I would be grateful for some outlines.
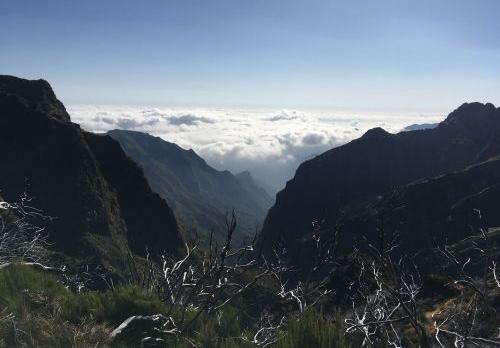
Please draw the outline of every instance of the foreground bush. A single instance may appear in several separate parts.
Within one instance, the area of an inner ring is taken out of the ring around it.
[[[0,271],[0,347],[108,347],[108,338],[111,331],[124,320],[133,315],[143,315],[166,313],[166,308],[154,293],[135,286],[118,287],[114,290],[76,294],[65,288],[54,275],[33,269],[27,266],[13,265]],[[187,313],[187,321],[194,319],[189,329],[177,337],[173,337],[165,343],[165,347],[192,347],[191,342],[196,342],[200,347],[212,348],[255,347],[251,342],[253,334],[242,325],[242,311],[229,306],[217,313],[206,314],[196,317],[196,311],[192,310]],[[343,335],[341,320],[332,321],[315,312],[309,311],[300,319],[293,317],[288,320],[287,328],[280,331],[277,343],[273,346],[281,348],[298,348],[347,347]],[[172,316],[178,316],[174,309]]]
[[[120,287],[113,291],[76,294],[65,288],[54,275],[35,270],[27,266],[13,265],[0,271],[0,347],[104,347],[108,336],[114,327],[130,316],[138,314],[145,315],[149,314],[160,313],[164,310],[163,305],[155,295],[136,286]]]
[[[278,348],[300,348],[304,347],[317,348],[340,348],[349,347],[344,337],[344,332],[342,323],[342,319],[338,317],[334,320],[325,319],[321,314],[314,311],[307,311],[301,318],[290,318],[285,331],[281,332],[280,338],[275,346]]]
[[[137,286],[127,286],[125,287],[117,287],[116,289],[104,292],[91,292],[69,296],[64,300],[62,313],[63,317],[76,324],[89,321],[108,324],[115,327],[129,317],[135,315],[149,315],[166,312],[166,308],[154,293],[143,289]]]
[[[78,325],[72,324],[61,315],[64,303],[75,296],[61,284],[57,280],[53,275],[34,270],[26,266],[20,266],[12,265],[0,271],[0,347],[4,348],[27,347],[105,347],[105,342],[110,330],[108,327],[91,322],[82,322]]]

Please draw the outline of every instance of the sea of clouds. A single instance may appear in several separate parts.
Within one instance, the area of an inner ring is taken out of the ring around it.
[[[412,124],[440,122],[444,115],[416,114],[371,114],[347,112],[282,110],[244,110],[221,108],[163,108],[116,106],[71,105],[68,109],[73,121],[80,124],[83,129],[94,132],[105,132],[112,129],[122,129],[146,132],[177,144],[186,149],[192,149],[214,167],[221,170],[231,170],[234,174],[248,169],[256,180],[272,192],[282,188],[292,176],[300,163],[327,150],[359,137],[370,128],[381,127],[390,132],[398,132]]]

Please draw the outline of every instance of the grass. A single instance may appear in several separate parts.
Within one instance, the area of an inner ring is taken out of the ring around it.
[[[238,309],[229,306],[222,312],[211,315],[203,315],[199,317],[187,333],[186,337],[197,342],[202,347],[209,348],[256,347],[253,344],[246,342],[244,338],[249,335],[242,329],[242,327]],[[187,340],[182,338],[175,343],[174,348],[185,348],[192,347]]]
[[[145,315],[165,313],[166,309],[164,305],[155,294],[136,286],[126,286],[103,292],[91,292],[76,294],[65,288],[54,275],[35,270],[26,266],[14,265],[0,271],[0,348],[31,347],[95,347],[108,347],[107,339],[111,331],[124,320],[133,315]],[[227,307],[223,312],[200,316],[181,338],[166,343],[166,347],[174,347],[178,348],[191,347],[189,340],[198,342],[204,348],[217,348],[256,347],[244,339],[252,337],[237,308]],[[326,347],[341,348],[346,347],[340,318],[334,321],[324,318],[320,313],[308,312],[302,318],[292,317],[288,320],[287,329],[280,332],[278,341],[274,348],[319,348]],[[194,311],[188,313],[188,320],[196,315]]]
[[[154,293],[135,286],[119,287],[111,291],[76,294],[65,288],[54,275],[35,270],[26,266],[14,265],[0,271],[0,347],[107,347],[107,338],[110,332],[124,320],[133,315],[147,315],[166,312],[165,306]],[[201,343],[203,347],[212,348],[219,347],[223,348],[253,346],[236,337],[243,336],[236,310],[229,307],[223,314],[211,316],[200,316],[186,335]],[[191,346],[184,340],[170,342],[169,346],[186,347]],[[195,312],[188,314],[194,316]],[[8,314],[12,315],[5,319]]]
[[[10,266],[0,272],[0,313],[0,338],[0,347],[4,348],[25,347],[105,347],[104,343],[109,331],[107,327],[94,323],[82,323],[78,325],[74,325],[66,320],[61,314],[62,304],[75,295],[68,290],[52,275],[37,271],[25,266]]]
[[[44,312],[48,310],[47,304],[53,304],[56,300],[70,296],[71,292],[58,282],[54,276],[46,273],[36,271],[26,266],[13,265],[5,269],[0,272],[0,308],[5,309],[21,317],[25,311],[39,311]]]
[[[136,286],[117,287],[114,291],[100,292],[90,292],[78,295],[74,295],[66,299],[63,305],[62,316],[68,320],[77,324],[83,322],[89,321],[108,324],[115,327],[129,317],[135,315],[148,315],[164,313],[166,309],[164,305],[153,292],[147,291]]]
[[[325,318],[322,314],[314,311],[308,311],[300,318],[292,317],[288,320],[288,324],[285,331],[281,332],[280,337],[277,343],[274,347],[279,348],[342,348],[349,347],[345,338],[343,329],[342,320],[339,316],[334,320]]]
[[[141,314],[146,315],[164,311],[163,305],[155,295],[136,286],[120,287],[113,291],[100,292],[90,292],[82,294],[75,294],[64,287],[53,275],[38,271],[26,266],[14,265],[0,271],[0,347],[106,347],[106,340],[112,329],[131,315]]]

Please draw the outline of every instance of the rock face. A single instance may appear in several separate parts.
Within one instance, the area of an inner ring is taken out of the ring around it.
[[[151,253],[157,254],[164,250],[172,252],[182,243],[175,216],[165,200],[151,190],[142,170],[134,161],[125,155],[119,143],[109,136],[105,135],[97,135],[90,133],[85,133],[85,137],[99,165],[101,172],[111,188],[116,194],[120,209],[121,216],[127,227],[127,237],[130,248],[138,254],[144,254],[146,245]]]
[[[276,203],[268,213],[259,242],[262,252],[269,252],[278,240],[292,247],[311,231],[311,222],[317,221],[332,225],[339,221],[340,216],[345,216],[346,207],[357,204],[386,193],[416,180],[463,169],[494,154],[500,127],[500,111],[491,104],[472,103],[463,105],[453,112],[437,128],[389,134],[380,128],[372,129],[360,138],[345,145],[328,151],[302,164],[298,169],[295,176],[277,196]]]
[[[22,100],[23,103],[31,109],[44,114],[50,117],[63,121],[70,122],[70,117],[64,106],[56,97],[49,83],[44,80],[26,80],[11,76],[0,75],[0,93],[4,96],[13,96]]]
[[[26,189],[31,200],[30,205],[43,210],[45,214],[56,217],[48,227],[48,231],[55,248],[73,256],[103,258],[116,261],[125,256],[129,246],[138,253],[144,253],[146,245],[158,250],[174,251],[181,245],[181,239],[174,216],[168,205],[152,192],[139,167],[128,158],[117,143],[108,137],[101,137],[83,132],[78,125],[71,123],[63,104],[58,101],[48,83],[42,80],[30,81],[8,76],[0,76],[0,146],[2,153],[0,176],[1,195],[8,201],[17,201]]]
[[[248,172],[236,176],[227,171],[218,171],[211,167],[192,150],[185,150],[174,144],[144,133],[131,131],[115,130],[107,133],[120,143],[127,154],[143,167],[146,175],[154,191],[160,194],[172,207],[180,222],[185,228],[188,235],[199,234],[205,241],[213,229],[215,237],[223,238],[225,233],[225,216],[234,209],[238,219],[239,230],[236,237],[248,237],[253,235],[257,226],[263,222],[266,212],[273,202],[267,193],[256,185]]]

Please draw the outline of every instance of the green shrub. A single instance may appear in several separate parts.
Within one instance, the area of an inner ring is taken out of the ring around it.
[[[18,265],[12,265],[0,271],[0,348],[31,347],[105,347],[105,341],[111,329],[94,323],[82,323],[78,325],[72,325],[61,316],[62,304],[75,296],[67,289],[51,274],[35,270],[31,267]]]
[[[165,311],[164,306],[155,294],[135,286],[119,287],[112,291],[76,294],[65,288],[54,275],[34,269],[28,266],[12,265],[0,271],[0,348],[7,347],[104,347],[109,332],[120,323],[131,315],[144,315],[160,313]]]
[[[344,334],[342,320],[338,316],[335,321],[326,319],[319,313],[314,311],[310,311],[305,313],[302,317],[293,317],[288,320],[286,330],[280,333],[279,342],[274,346],[278,348],[341,348],[348,347]]]
[[[129,317],[135,315],[151,315],[165,312],[166,308],[155,293],[141,288],[137,286],[125,286],[104,292],[89,292],[69,297],[63,305],[63,316],[68,320],[76,323],[84,321],[94,321],[98,323],[105,323],[113,325],[117,325]]]
[[[205,313],[196,318],[191,324],[188,330],[179,338],[167,343],[167,347],[184,348],[192,347],[191,342],[195,342],[200,346],[206,348],[254,348],[255,346],[244,339],[251,336],[242,329],[242,321],[240,315],[240,311],[233,307],[228,305],[220,312],[208,314]],[[188,323],[196,316],[197,311],[188,311],[185,322]],[[177,318],[181,318],[177,312],[172,315]]]
[[[245,347],[245,343],[241,338],[243,335],[237,310],[229,306],[227,306],[223,311],[213,315],[203,315],[198,321],[193,338],[204,347],[211,348]]]
[[[344,336],[342,321],[338,316],[335,321],[326,319],[319,313],[314,311],[310,311],[301,316],[291,317],[288,321],[286,328],[279,332],[278,342],[271,347],[280,348],[344,348],[349,347]],[[228,307],[221,315],[201,316],[195,324],[193,328],[188,334],[189,338],[199,343],[202,347],[211,348],[223,348],[254,347],[256,346],[242,339],[245,335],[249,340],[254,334],[245,332],[241,327],[241,320],[236,309]],[[174,346],[178,348],[190,347],[189,343],[181,341]]]
[[[68,290],[51,274],[44,272],[37,271],[28,266],[16,265],[12,265],[0,271],[0,310],[6,310],[18,317],[32,311],[45,311],[49,310],[58,302],[68,297],[72,296],[71,292]]]
[[[110,331],[128,317],[134,315],[147,315],[167,312],[166,308],[155,293],[136,286],[125,286],[104,292],[72,293],[61,284],[54,275],[24,266],[14,265],[0,271],[0,312],[14,314],[14,318],[0,323],[0,347],[91,347],[105,347],[106,339]],[[245,332],[246,326],[239,310],[228,305],[223,312],[200,315],[180,339],[169,343],[168,347],[191,347],[187,340],[192,340],[207,348],[221,348],[254,347],[254,345],[244,341],[244,337],[250,338],[253,334]],[[272,347],[283,348],[341,348],[348,347],[343,335],[342,320],[338,318],[334,321],[326,319],[319,313],[311,311],[300,317],[290,317],[286,328],[279,333],[279,341]],[[188,322],[195,317],[196,311],[188,311],[185,320]],[[181,316],[175,310],[173,316],[178,321]]]
[[[103,292],[91,292],[79,294],[74,294],[63,286],[54,275],[36,270],[28,266],[12,265],[0,271],[0,310],[6,309],[17,316],[21,315],[26,312],[54,310],[56,306],[63,318],[74,323],[86,321],[93,321],[116,325],[132,315],[147,315],[165,312],[165,307],[156,294],[136,286],[126,286]]]

